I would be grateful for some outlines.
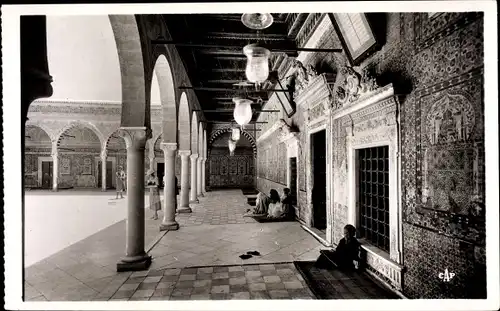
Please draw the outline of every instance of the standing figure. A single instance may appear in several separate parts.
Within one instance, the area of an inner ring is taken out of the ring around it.
[[[294,215],[295,210],[293,206],[293,199],[291,195],[291,190],[288,188],[284,188],[283,191],[283,195],[281,198],[282,209],[282,213],[279,217],[284,219],[293,220],[295,219],[295,213]]]
[[[118,199],[118,195],[120,195],[120,198],[123,198],[123,193],[125,181],[125,172],[124,172],[122,167],[120,166],[119,165],[118,170],[116,173],[116,199]]]
[[[150,190],[149,198],[150,208],[154,213],[152,219],[158,219],[158,210],[161,210],[161,204],[158,187],[159,185],[159,181],[154,171],[149,171],[148,174],[147,182],[147,186]]]
[[[176,175],[174,178],[175,178],[175,211],[177,211],[178,203],[177,198],[179,194],[178,180]]]

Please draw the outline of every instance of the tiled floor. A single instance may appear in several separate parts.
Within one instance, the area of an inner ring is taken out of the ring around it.
[[[192,209],[192,213],[181,214],[177,215],[176,219],[180,225],[195,225],[208,224],[215,225],[234,224],[255,223],[256,221],[252,218],[242,216],[250,206],[246,204],[246,197],[244,197],[241,190],[229,190],[225,191],[220,191],[208,192],[206,197],[200,197],[200,204],[191,204]],[[180,198],[178,198],[179,203]]]
[[[115,224],[25,270],[25,300],[48,300],[53,301],[76,300],[118,300],[247,299],[312,299],[312,294],[291,262],[298,260],[308,261],[317,259],[322,245],[295,222],[259,223],[250,218],[242,217],[248,207],[245,196],[238,190],[210,192],[200,199],[200,203],[192,206],[193,213],[177,215],[176,219],[181,225],[179,229],[159,236],[158,228],[160,220],[151,220],[149,210],[146,217],[146,245],[158,239],[158,243],[149,251],[153,261],[149,271],[116,273],[115,264],[124,253],[125,233],[124,221]],[[258,251],[260,255],[244,260],[238,256],[249,251]]]
[[[244,265],[172,269],[154,270],[133,273],[109,300],[214,300],[237,299],[315,299],[313,295],[292,263],[282,264]]]
[[[43,260],[32,265],[25,269],[25,296],[27,300],[89,300],[103,291],[116,291],[127,277],[127,273],[116,273],[116,264],[124,254],[125,246],[125,219],[82,240]],[[161,234],[158,230],[160,220],[150,220],[152,213],[147,209],[146,214],[146,229],[145,242],[146,248],[159,238]]]

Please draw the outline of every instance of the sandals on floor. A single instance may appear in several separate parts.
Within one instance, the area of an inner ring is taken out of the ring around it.
[[[244,259],[248,259],[252,257],[252,255],[247,254],[243,254],[239,256],[240,258],[246,260]]]
[[[248,251],[247,254],[249,255],[253,255],[260,256],[260,253],[257,251]]]

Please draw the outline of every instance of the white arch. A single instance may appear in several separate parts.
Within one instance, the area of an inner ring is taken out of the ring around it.
[[[59,145],[63,134],[67,131],[71,129],[79,126],[88,128],[89,129],[94,132],[98,138],[101,146],[105,143],[103,134],[101,132],[93,123],[86,121],[77,120],[72,122],[64,127],[56,136],[57,144]]]
[[[201,122],[200,121],[198,128],[198,152],[200,157],[204,157],[203,137],[203,127]]]
[[[191,150],[191,119],[189,113],[189,105],[186,93],[184,91],[181,95],[179,105],[178,129],[179,143],[179,150]]]
[[[162,108],[162,130],[163,134],[162,138],[164,142],[174,143],[177,142],[177,136],[176,132],[177,126],[177,115],[175,97],[175,91],[174,78],[171,69],[171,67],[165,55],[161,54],[157,58],[154,69],[153,82],[157,81],[158,85],[159,98]],[[153,89],[154,83],[152,83],[152,100],[154,99],[153,94]]]
[[[191,150],[193,154],[197,154],[198,152],[198,120],[197,116],[196,111],[193,111],[192,113],[191,128]]]

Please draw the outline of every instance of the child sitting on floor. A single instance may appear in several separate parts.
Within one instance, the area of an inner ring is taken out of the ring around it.
[[[360,258],[359,255],[360,249],[360,245],[359,241],[355,238],[356,230],[354,226],[349,224],[344,227],[344,237],[340,240],[338,245],[335,251],[322,251],[322,255],[316,263],[316,266],[321,267],[327,267],[328,262],[333,262],[339,269],[348,271],[357,270],[359,269]],[[327,257],[330,260],[326,260]]]

